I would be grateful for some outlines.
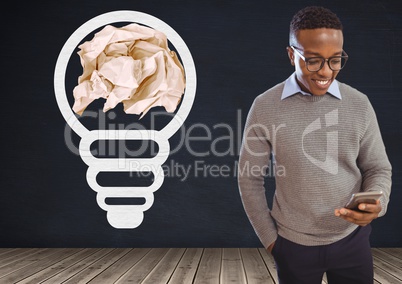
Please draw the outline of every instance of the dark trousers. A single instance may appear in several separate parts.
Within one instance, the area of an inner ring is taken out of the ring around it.
[[[320,246],[304,246],[292,242],[279,236],[274,246],[272,253],[274,257],[280,284],[321,284],[323,275],[326,272],[329,284],[373,284],[373,261],[369,239],[371,231],[370,225],[363,227],[359,227],[348,236],[332,244]]]

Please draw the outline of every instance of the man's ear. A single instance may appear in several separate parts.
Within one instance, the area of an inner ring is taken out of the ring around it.
[[[286,49],[287,49],[288,56],[290,60],[291,65],[293,66],[295,65],[294,60],[294,53],[293,49],[288,46]]]

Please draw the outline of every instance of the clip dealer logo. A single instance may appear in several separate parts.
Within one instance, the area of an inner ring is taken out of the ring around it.
[[[325,160],[323,161],[317,159],[307,153],[306,148],[305,140],[306,136],[310,134],[323,128],[320,117],[306,127],[302,135],[302,146],[303,152],[309,161],[321,169],[335,176],[338,172],[338,130],[328,131],[326,134],[326,153]],[[325,114],[325,127],[327,128],[338,124],[338,109],[332,111]]]

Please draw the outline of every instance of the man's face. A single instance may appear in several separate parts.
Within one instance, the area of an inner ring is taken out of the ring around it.
[[[318,29],[307,29],[298,31],[297,35],[297,45],[295,46],[305,58],[314,57],[322,57],[326,59],[332,56],[337,56],[342,55],[343,43],[343,35],[341,30],[323,28]],[[288,54],[292,64],[295,66],[296,77],[301,89],[314,95],[324,95],[327,91],[330,85],[335,79],[339,71],[334,71],[330,69],[327,62],[324,65],[321,70],[315,72],[311,72],[307,70],[305,62],[299,55],[290,48],[288,48]]]

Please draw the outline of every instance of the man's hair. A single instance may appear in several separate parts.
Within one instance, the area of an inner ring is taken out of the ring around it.
[[[290,26],[289,41],[290,45],[295,45],[297,38],[296,38],[298,30],[309,29],[328,28],[332,29],[343,30],[343,27],[341,22],[337,15],[330,10],[326,8],[318,6],[310,6],[302,9],[297,12],[293,17],[291,21]]]

